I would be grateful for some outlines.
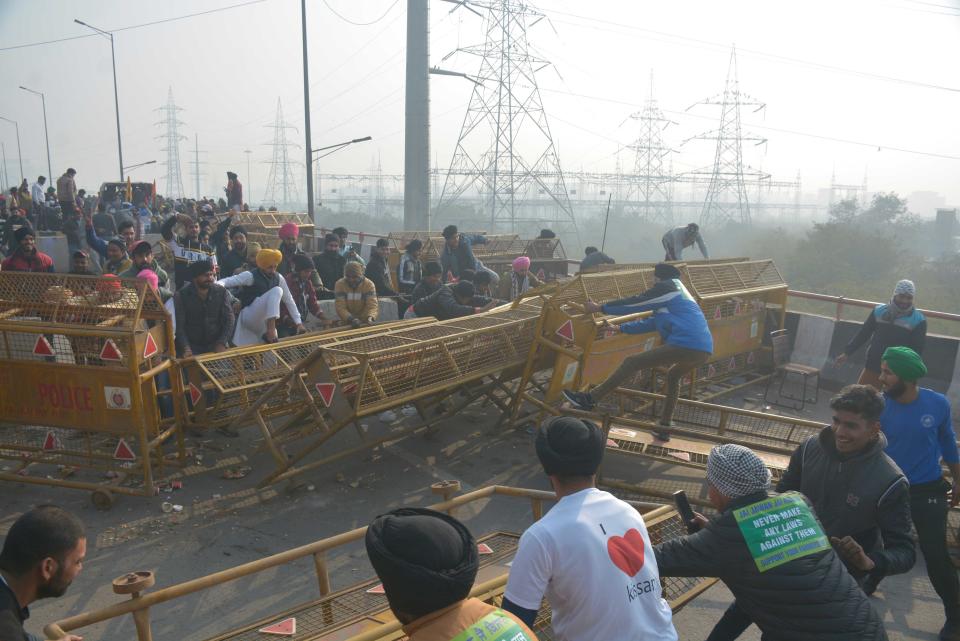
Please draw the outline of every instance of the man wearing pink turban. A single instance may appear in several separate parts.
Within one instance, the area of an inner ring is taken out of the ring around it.
[[[498,299],[512,301],[530,289],[540,286],[542,283],[529,271],[531,262],[530,258],[526,256],[521,256],[513,260],[511,273],[501,278],[498,289]]]

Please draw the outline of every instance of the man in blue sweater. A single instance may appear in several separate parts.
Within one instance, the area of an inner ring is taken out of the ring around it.
[[[605,380],[588,392],[564,390],[563,394],[576,409],[590,410],[600,400],[641,369],[668,366],[666,399],[660,421],[661,426],[669,428],[678,397],[680,382],[685,375],[707,361],[713,350],[713,340],[706,320],[700,307],[680,281],[680,271],[672,265],[661,263],[654,267],[655,286],[640,295],[600,305],[591,301],[584,306],[587,311],[621,315],[653,310],[653,317],[612,326],[613,330],[631,334],[640,334],[656,331],[660,333],[664,344],[652,350],[626,357],[620,366]],[[669,431],[662,430],[655,433],[663,441],[669,440]]]
[[[880,420],[882,429],[888,441],[886,452],[899,466],[910,483],[911,513],[930,581],[944,604],[946,621],[939,635],[940,641],[960,641],[960,580],[947,552],[946,531],[948,509],[960,501],[960,458],[952,425],[950,404],[945,396],[927,388],[919,387],[917,381],[928,372],[919,354],[907,347],[889,347],[884,351],[881,364],[880,381],[886,397],[886,404]],[[953,482],[952,487],[943,477],[941,459],[949,468]]]

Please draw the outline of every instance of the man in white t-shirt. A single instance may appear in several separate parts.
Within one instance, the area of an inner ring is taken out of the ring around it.
[[[551,607],[553,630],[558,641],[611,641],[624,640],[677,641],[671,610],[662,595],[658,568],[643,518],[632,506],[595,487],[596,473],[605,450],[605,438],[601,429],[593,423],[570,417],[552,417],[541,425],[536,438],[537,455],[559,499],[550,511],[522,535],[516,557],[513,561],[502,607],[531,626],[545,595]]]

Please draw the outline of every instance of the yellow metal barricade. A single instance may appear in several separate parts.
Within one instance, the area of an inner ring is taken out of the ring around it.
[[[162,621],[155,609],[166,603],[180,604],[193,595],[222,587],[237,580],[293,563],[306,563],[315,574],[320,597],[298,605],[281,605],[273,616],[250,622],[239,628],[217,634],[211,641],[224,641],[267,637],[257,629],[291,617],[297,620],[297,638],[369,641],[401,638],[400,625],[391,614],[386,598],[381,592],[370,592],[379,582],[375,577],[334,589],[328,570],[330,553],[363,539],[367,527],[361,527],[267,557],[154,591],[146,591],[154,582],[154,575],[148,572],[126,574],[113,582],[114,592],[133,596],[99,610],[81,613],[47,625],[43,630],[49,638],[62,638],[65,634],[130,615],[135,620],[137,641],[150,641],[171,638],[155,631],[151,620]],[[480,569],[470,596],[500,604],[519,539],[519,533],[497,532],[477,538],[491,550],[481,558]],[[450,513],[475,502],[516,498],[529,500],[534,522],[543,516],[545,504],[557,500],[552,492],[502,486],[487,486],[430,507]],[[673,507],[648,503],[631,502],[643,515],[652,544],[656,544],[686,535],[682,520]],[[663,595],[675,613],[714,584],[717,580],[694,577],[663,577]],[[542,638],[549,638],[550,611],[544,608],[534,627]],[[241,601],[234,604],[239,611],[246,605]]]
[[[153,495],[155,476],[166,462],[181,460],[184,452],[174,396],[179,392],[179,378],[171,373],[173,338],[169,317],[156,293],[144,281],[78,276],[0,272],[0,457],[17,462],[16,470],[0,472],[0,479],[93,490],[95,502],[103,508],[112,504],[112,493]],[[164,455],[163,443],[174,436],[176,446]],[[97,472],[99,477],[84,473],[84,469]]]

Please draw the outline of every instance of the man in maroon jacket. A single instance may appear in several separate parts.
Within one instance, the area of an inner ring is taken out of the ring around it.
[[[51,257],[41,252],[36,248],[34,231],[29,227],[24,226],[16,230],[13,237],[17,247],[10,256],[2,262],[2,271],[11,271],[45,273],[51,273],[55,271],[53,261]]]
[[[308,311],[315,317],[325,324],[326,319],[320,307],[315,289],[311,281],[311,275],[315,269],[312,261],[306,254],[294,254],[292,258],[292,269],[285,277],[289,290],[305,323]],[[281,306],[279,327],[279,337],[296,336],[296,328],[290,315],[285,306]]]

